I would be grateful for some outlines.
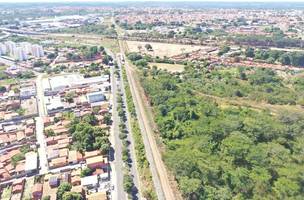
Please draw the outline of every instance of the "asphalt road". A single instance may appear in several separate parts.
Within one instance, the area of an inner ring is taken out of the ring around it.
[[[112,100],[112,120],[113,122],[110,134],[110,140],[113,148],[110,152],[110,164],[112,171],[112,176],[111,178],[113,186],[114,184],[114,189],[112,193],[112,199],[115,200],[123,200],[127,199],[127,196],[123,188],[123,171],[122,150],[122,143],[119,137],[119,121],[120,121],[117,110],[117,86],[116,79],[114,75],[114,70],[112,66],[110,72],[111,76],[111,80]]]
[[[125,109],[126,115],[126,124],[128,132],[127,139],[130,143],[129,147],[128,148],[130,152],[131,162],[131,164],[130,171],[133,178],[134,183],[135,187],[134,186],[135,191],[133,193],[133,199],[141,199],[140,186],[140,178],[137,166],[136,155],[135,150],[135,146],[132,131],[131,127],[130,114],[127,109],[127,102],[126,97],[124,83],[123,81],[122,68],[119,54],[117,57],[118,58],[117,61],[119,68],[120,77],[121,81],[119,81],[119,86],[123,95],[122,98],[123,98],[123,102],[125,106],[124,111]]]
[[[36,118],[36,138],[39,145],[38,151],[40,164],[41,169],[40,170],[40,174],[44,174],[48,172],[47,152],[46,144],[45,140],[44,131],[43,117],[46,116],[45,108],[43,102],[44,97],[44,93],[42,85],[42,80],[43,74],[39,74],[37,77],[36,82],[37,97],[38,103],[38,107],[39,117]]]
[[[150,125],[149,120],[145,112],[146,112],[140,95],[138,87],[139,87],[134,79],[134,73],[131,68],[126,61],[125,67],[128,79],[135,106],[139,124],[143,137],[143,141],[144,141],[147,158],[150,164],[151,174],[152,172],[152,178],[155,186],[158,199],[175,200],[176,198],[170,184],[169,177],[166,168],[164,164],[153,134],[154,134],[152,127]]]

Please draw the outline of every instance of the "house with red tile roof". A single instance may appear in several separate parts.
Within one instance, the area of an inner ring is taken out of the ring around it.
[[[32,189],[32,196],[33,200],[40,200],[42,198],[43,190],[43,185],[39,183],[36,183]]]
[[[17,181],[13,182],[12,187],[12,192],[13,194],[22,193],[24,189],[25,179],[18,179]]]

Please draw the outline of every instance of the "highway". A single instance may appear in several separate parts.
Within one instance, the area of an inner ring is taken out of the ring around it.
[[[36,81],[37,98],[38,104],[38,109],[39,115],[40,116],[36,117],[36,135],[37,141],[39,144],[38,154],[39,154],[40,165],[41,169],[40,170],[40,174],[44,174],[48,172],[47,152],[46,144],[45,139],[44,132],[44,128],[43,117],[46,116],[45,108],[44,105],[43,100],[44,102],[44,93],[42,83],[43,74],[38,74]]]
[[[147,158],[149,162],[153,180],[158,198],[160,200],[166,199],[167,200],[172,200],[179,199],[175,194],[172,189],[167,172],[165,165],[163,162],[162,158],[154,137],[154,133],[152,128],[147,117],[144,105],[140,96],[139,89],[140,86],[136,84],[134,72],[131,66],[126,62],[125,65],[126,72],[135,106],[139,124],[144,141]],[[121,42],[120,43],[121,54],[125,57]]]
[[[122,65],[121,63],[119,53],[117,56],[117,61],[119,68],[120,77],[121,81],[119,81],[119,86],[123,95],[122,98],[123,98],[123,102],[125,106],[124,111],[125,109],[126,115],[126,124],[128,132],[127,139],[130,143],[129,147],[130,155],[132,163],[131,164],[130,171],[132,175],[135,187],[137,189],[137,193],[135,193],[133,199],[141,199],[140,184],[140,178],[138,170],[136,158],[135,147],[132,131],[130,118],[130,114],[127,108],[127,102],[126,97],[125,88],[123,80],[122,69]]]
[[[114,150],[110,152],[110,164],[112,171],[112,175],[111,179],[114,186],[114,190],[112,193],[112,199],[115,200],[125,200],[127,199],[127,195],[124,191],[123,184],[123,171],[122,150],[122,143],[119,137],[119,121],[120,121],[117,110],[117,86],[116,79],[114,75],[114,67],[111,67],[110,73],[111,77],[111,81],[112,101],[112,120],[113,122],[112,127],[110,133],[110,141]]]

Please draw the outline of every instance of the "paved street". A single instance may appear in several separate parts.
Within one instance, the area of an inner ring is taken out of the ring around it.
[[[40,174],[44,174],[48,172],[47,152],[45,138],[43,131],[44,131],[43,117],[46,115],[45,110],[44,103],[43,105],[44,94],[42,84],[42,80],[43,74],[38,74],[38,76],[36,80],[37,98],[38,102],[38,107],[39,117],[36,118],[36,133],[37,141],[39,144],[38,154],[39,154],[40,165],[41,169],[40,170]]]
[[[150,125],[149,120],[146,115],[144,106],[140,96],[138,85],[136,85],[136,81],[134,79],[134,72],[132,72],[132,66],[131,68],[126,61],[125,67],[133,99],[136,110],[137,115],[139,124],[143,137],[143,141],[145,145],[146,155],[149,162],[152,175],[153,182],[155,186],[158,199],[163,200],[161,199],[174,200],[175,198],[174,193],[171,187],[166,168],[163,162],[157,145],[153,135],[153,130]],[[121,53],[124,55],[122,46],[120,42]]]
[[[127,138],[130,143],[129,147],[131,160],[132,161],[130,171],[133,177],[133,179],[135,187],[138,191],[135,195],[134,199],[141,199],[140,186],[140,179],[138,170],[137,165],[135,150],[135,146],[131,127],[130,114],[126,108],[125,106],[124,110],[126,111],[126,123],[127,129],[129,134],[128,134]],[[126,97],[124,83],[122,77],[123,77],[122,72],[122,67],[120,59],[120,54],[118,54],[117,59],[121,80],[120,82],[119,80],[119,86],[121,89],[124,105],[127,106],[127,102]]]
[[[111,75],[111,79],[112,99],[112,120],[113,122],[110,135],[110,140],[113,148],[111,152],[110,153],[110,163],[112,170],[111,176],[112,183],[114,186],[114,190],[112,193],[112,199],[115,200],[123,200],[127,199],[127,196],[123,188],[123,168],[122,153],[121,155],[122,149],[122,145],[121,141],[119,137],[119,129],[118,125],[120,120],[117,111],[117,86],[116,79],[114,75],[114,69],[112,66],[110,71]]]

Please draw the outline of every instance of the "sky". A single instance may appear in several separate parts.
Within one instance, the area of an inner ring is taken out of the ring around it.
[[[304,4],[304,0],[255,0],[251,1],[245,0],[189,0],[191,1],[195,1],[212,2],[212,1],[219,2],[292,2],[303,2]],[[179,1],[184,1],[186,2],[188,0],[64,0],[64,2],[114,2],[133,1],[172,1],[170,2]],[[12,3],[16,2],[20,3],[25,2],[35,2],[39,3],[44,2],[63,2],[63,0],[0,0],[0,2],[7,2]]]

